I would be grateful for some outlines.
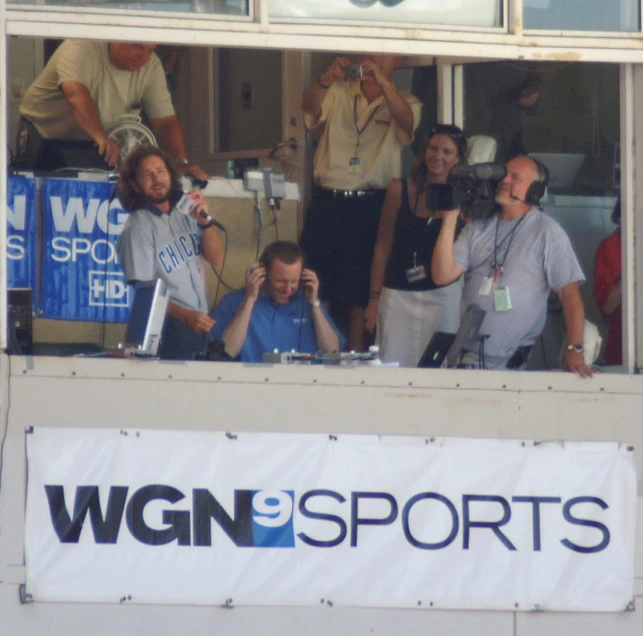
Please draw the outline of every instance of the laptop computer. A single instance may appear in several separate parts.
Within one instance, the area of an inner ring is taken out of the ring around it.
[[[438,331],[434,333],[426,347],[417,365],[418,368],[440,368],[442,365],[457,335],[452,333]]]
[[[486,312],[473,302],[466,310],[457,333],[435,332],[429,342],[418,364],[418,368],[457,368],[460,363],[460,359],[463,353],[469,351],[478,352],[480,344],[480,329]]]
[[[169,299],[169,290],[167,285],[159,278],[156,282],[140,283],[135,287],[135,294],[125,334],[125,352],[138,356],[149,357],[156,357],[160,343]]]

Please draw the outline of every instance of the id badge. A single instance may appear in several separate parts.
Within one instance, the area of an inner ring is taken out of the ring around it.
[[[419,266],[413,267],[406,269],[405,273],[408,282],[412,283],[426,279],[426,274],[424,264]]]
[[[480,286],[479,290],[478,295],[483,296],[489,296],[491,293],[493,285],[493,277],[484,277]]]
[[[348,170],[349,174],[357,175],[361,174],[361,165],[359,157],[355,156],[350,158],[349,163]]]
[[[511,301],[508,287],[504,286],[495,289],[493,293],[494,303],[494,307],[495,311],[500,312],[507,311],[511,309]]]

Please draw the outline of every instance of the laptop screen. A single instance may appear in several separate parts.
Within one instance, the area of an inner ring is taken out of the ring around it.
[[[438,331],[433,334],[418,364],[418,368],[440,368],[442,365],[456,337],[456,334]]]
[[[570,188],[585,158],[585,154],[557,153],[530,153],[529,156],[544,164],[547,168],[549,172],[549,188]]]
[[[136,286],[134,299],[126,329],[125,338],[126,347],[136,349],[139,355],[156,356],[160,342],[169,298],[169,291],[163,280],[159,279],[154,282],[140,283]]]

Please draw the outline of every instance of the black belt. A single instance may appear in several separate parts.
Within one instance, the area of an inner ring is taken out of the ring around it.
[[[357,198],[381,195],[385,195],[386,189],[368,189],[346,190],[324,188],[320,187],[315,187],[313,194],[316,197],[327,199],[339,199],[337,198],[346,199]]]

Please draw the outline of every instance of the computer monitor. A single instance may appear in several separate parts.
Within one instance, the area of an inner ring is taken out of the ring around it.
[[[136,355],[153,357],[157,355],[163,329],[169,297],[169,289],[162,279],[151,282],[136,284],[134,298],[125,334],[125,349],[131,349]]]
[[[570,188],[585,158],[585,154],[561,153],[530,153],[529,156],[545,165],[549,172],[548,188]]]

